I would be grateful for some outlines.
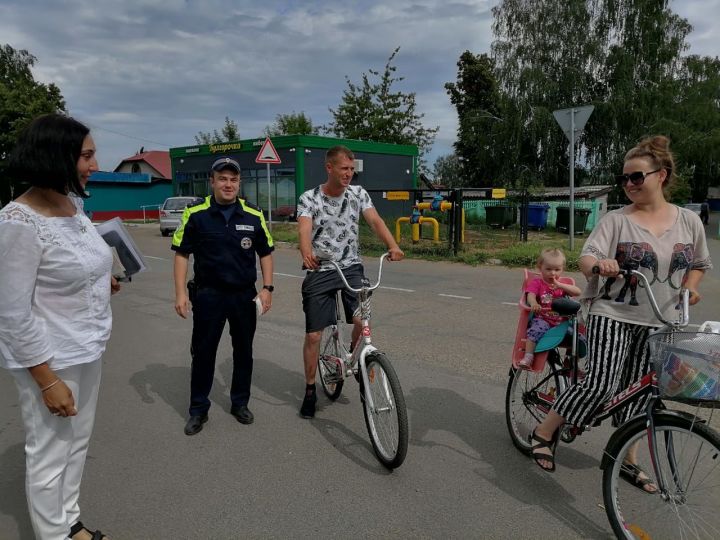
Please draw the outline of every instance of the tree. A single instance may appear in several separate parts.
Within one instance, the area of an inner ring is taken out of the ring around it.
[[[672,183],[667,191],[666,196],[670,202],[680,205],[682,205],[690,201],[692,196],[692,192],[689,180],[687,179],[693,176],[694,170],[686,168],[680,171],[679,171],[673,183]]]
[[[493,71],[493,62],[486,54],[476,55],[466,50],[457,62],[458,70],[457,81],[453,83],[446,83],[445,88],[458,114],[458,128],[457,139],[454,145],[457,156],[453,156],[463,170],[463,185],[480,187],[493,185],[497,176],[503,171],[505,163],[502,146],[497,144],[496,137],[503,128],[502,124],[504,120],[500,116],[500,97]]]
[[[313,126],[312,120],[306,116],[304,112],[296,113],[293,110],[293,113],[287,114],[278,114],[273,124],[265,128],[265,135],[269,137],[287,135],[317,135],[319,131],[319,127]]]
[[[505,161],[526,166],[537,173],[546,185],[564,184],[567,180],[567,142],[550,113],[555,109],[592,103],[596,107],[579,141],[576,177],[591,171],[589,177],[602,178],[619,169],[625,152],[644,136],[661,133],[671,138],[679,166],[694,171],[688,179],[695,200],[703,199],[710,183],[717,182],[720,144],[720,65],[717,59],[682,56],[687,49],[686,39],[692,29],[688,22],[669,9],[669,0],[504,0],[493,9],[495,40],[492,47],[495,72],[501,97],[498,116],[503,118],[503,126],[495,135],[496,143],[512,158]]]
[[[604,90],[598,93],[594,121],[589,124],[585,141],[588,148],[588,162],[599,169],[618,168],[626,151],[644,136],[660,133],[677,140],[677,131],[672,129],[679,96],[681,100],[683,71],[686,60],[682,55],[688,48],[686,38],[692,29],[688,22],[669,10],[669,0],[605,0],[598,14],[598,24],[608,32],[602,43],[604,60],[598,73]]]
[[[225,119],[225,123],[220,132],[214,129],[212,133],[200,131],[195,137],[196,143],[199,144],[216,144],[224,142],[234,141],[240,139],[240,135],[237,123],[226,116]]]
[[[552,110],[594,102],[602,88],[597,79],[602,61],[601,43],[607,29],[596,26],[602,0],[534,0],[504,0],[493,9],[493,30],[495,37],[492,48],[495,71],[502,97],[499,116],[504,120],[502,136],[497,142],[509,153],[507,183],[512,183],[518,175],[521,166],[525,165],[546,185],[566,184],[567,180],[567,141],[552,115]]]
[[[1,45],[0,50],[0,207],[15,196],[15,183],[6,175],[5,166],[7,158],[14,145],[20,131],[34,118],[42,114],[61,112],[65,112],[65,102],[58,87],[52,83],[46,85],[35,81],[31,71],[37,59],[26,50],[15,50],[9,45]]]
[[[685,59],[678,85],[676,104],[672,109],[672,118],[666,120],[665,125],[657,126],[658,130],[665,132],[671,137],[673,149],[680,158],[680,166],[684,165],[691,192],[690,198],[694,201],[701,202],[707,197],[708,187],[720,184],[720,59],[707,57],[690,56]]]
[[[399,50],[398,46],[388,59],[382,73],[371,69],[362,75],[362,83],[354,84],[346,75],[347,89],[343,92],[342,101],[336,110],[330,109],[334,120],[324,129],[327,133],[344,138],[376,141],[399,144],[412,144],[418,146],[421,158],[430,149],[439,128],[425,128],[422,123],[424,115],[416,111],[416,94],[393,90],[393,85],[403,81],[405,77],[398,77],[394,75],[397,69],[392,63]]]
[[[433,166],[433,173],[435,182],[447,187],[457,188],[469,185],[468,180],[463,171],[463,162],[457,154],[448,154],[437,158]]]

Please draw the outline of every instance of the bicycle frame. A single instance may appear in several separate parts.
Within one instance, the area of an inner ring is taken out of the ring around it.
[[[607,402],[592,416],[595,423],[599,423],[611,416],[616,412],[624,407],[630,402],[640,398],[644,395],[652,392],[657,383],[656,372],[652,371],[619,392]],[[537,404],[543,406],[543,411],[548,413],[557,398],[537,393]],[[547,382],[552,375],[548,375],[539,382],[536,386],[538,387]],[[561,377],[568,378],[561,373],[571,368],[562,368],[560,371]],[[577,430],[584,431],[584,426],[574,426]],[[577,373],[577,368],[573,370]]]
[[[360,338],[351,354],[347,349],[344,340],[340,339],[340,326],[336,324],[334,337],[342,348],[343,354],[342,361],[344,365],[343,377],[347,376],[348,370],[352,371],[357,363],[365,388],[369,388],[370,383],[367,372],[365,360],[368,355],[378,350],[372,343],[372,334],[370,326],[371,311],[370,306],[370,293],[378,288],[381,280],[383,263],[389,254],[385,252],[380,258],[377,281],[373,286],[364,278],[361,288],[353,288],[348,282],[338,264],[334,261],[320,257],[320,261],[332,264],[343,282],[345,289],[358,295],[360,309],[361,329]],[[371,410],[375,409],[371,392],[367,392],[365,397],[368,401],[368,405]],[[337,316],[339,320],[341,304],[338,295]]]

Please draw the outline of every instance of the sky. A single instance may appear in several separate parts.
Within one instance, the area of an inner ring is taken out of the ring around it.
[[[36,80],[58,84],[70,114],[92,127],[101,170],[113,170],[123,158],[134,155],[140,148],[159,150],[195,144],[196,133],[222,128],[226,115],[238,123],[241,139],[259,137],[278,114],[304,112],[317,125],[327,125],[332,119],[329,109],[337,107],[347,86],[346,77],[357,84],[368,69],[382,70],[393,49],[401,47],[393,63],[403,80],[395,88],[416,93],[417,109],[427,127],[440,127],[427,162],[452,152],[457,126],[457,116],[443,85],[456,80],[458,57],[467,49],[477,54],[490,52],[492,8],[499,0],[335,0],[265,0],[261,2],[229,0],[0,0],[0,43],[27,50],[38,59],[33,71]],[[671,7],[695,27],[688,40],[691,54],[719,56],[720,0],[674,0]]]

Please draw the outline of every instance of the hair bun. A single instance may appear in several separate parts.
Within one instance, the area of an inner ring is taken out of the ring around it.
[[[663,135],[656,135],[643,139],[638,145],[638,146],[645,149],[654,154],[668,152],[670,145],[670,139]]]
[[[673,154],[670,150],[670,139],[663,135],[653,135],[643,139],[633,148],[628,151],[625,156],[624,161],[636,158],[642,158],[649,159],[656,168],[664,168],[667,172],[667,176],[663,184],[663,188],[667,188],[674,180],[675,176],[675,166]]]

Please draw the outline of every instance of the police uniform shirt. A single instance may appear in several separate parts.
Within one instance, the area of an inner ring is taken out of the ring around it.
[[[256,256],[263,257],[269,255],[274,250],[273,241],[265,222],[263,214],[257,207],[239,198],[228,218],[223,215],[223,207],[216,202],[212,196],[208,196],[201,204],[186,208],[180,225],[173,236],[172,250],[188,255],[194,254],[194,279],[199,285],[236,288],[253,288],[257,279]]]

